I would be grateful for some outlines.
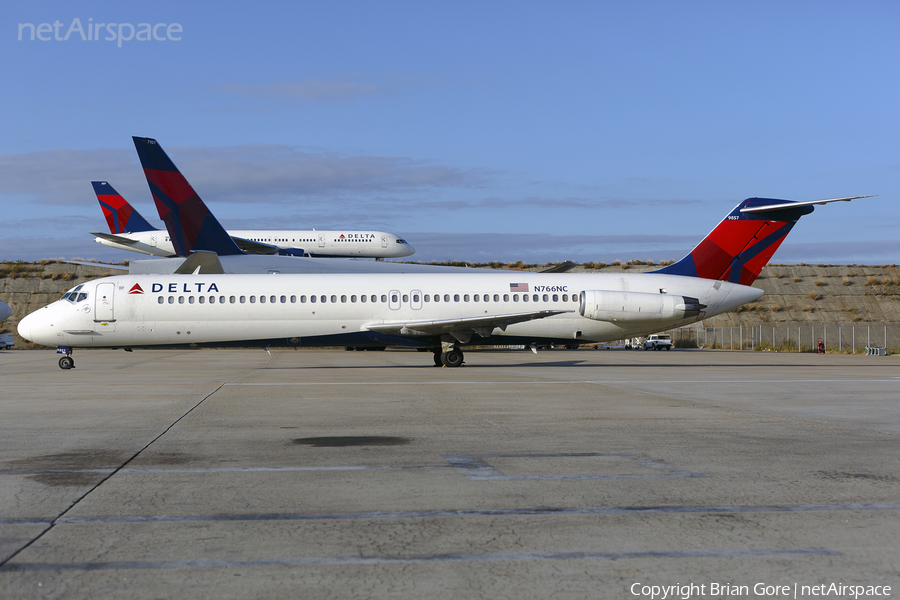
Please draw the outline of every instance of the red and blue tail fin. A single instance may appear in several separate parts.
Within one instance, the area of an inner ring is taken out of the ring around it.
[[[727,281],[744,285],[752,285],[799,218],[814,211],[813,205],[839,201],[847,201],[868,196],[853,197],[803,202],[761,198],[751,198],[743,201],[708,235],[686,256],[675,264],[667,266],[656,272],[661,273]]]
[[[121,195],[116,192],[108,182],[102,181],[92,181],[92,185],[110,229],[111,234],[131,233],[154,230],[157,229],[147,222]]]
[[[210,211],[185,178],[178,170],[156,140],[150,138],[132,137],[161,219],[165,222],[176,252],[180,256],[187,256],[193,251],[198,250],[214,252],[220,255],[237,255],[243,253]]]

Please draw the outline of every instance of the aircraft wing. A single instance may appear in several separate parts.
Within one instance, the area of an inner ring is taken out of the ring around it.
[[[138,241],[133,239],[122,236],[107,233],[97,232],[91,232],[91,235],[104,239],[111,242],[120,244],[125,245],[133,245],[138,243]]]
[[[71,260],[62,260],[63,263],[96,267],[103,267],[111,270],[115,270],[129,272],[130,269],[130,265],[104,263],[87,261]]]
[[[248,254],[272,255],[277,254],[279,249],[275,246],[243,238],[232,236],[232,238],[239,249]]]
[[[542,273],[560,273],[567,272],[576,267],[577,263],[570,261],[565,261],[565,262],[558,264],[538,272]]]
[[[822,205],[833,202],[842,201],[849,201],[863,198],[874,197],[874,195],[865,195],[863,196],[847,197],[822,200],[783,203],[741,208],[740,211],[746,213],[766,212],[769,211],[793,209],[801,206],[816,205]]]
[[[570,310],[543,310],[530,312],[496,315],[481,317],[425,321],[402,321],[386,323],[375,323],[366,325],[367,329],[380,333],[411,337],[434,336],[445,334],[451,335],[462,343],[468,343],[474,332],[487,339],[496,327],[505,331],[509,325],[548,317],[564,313],[575,312]]]

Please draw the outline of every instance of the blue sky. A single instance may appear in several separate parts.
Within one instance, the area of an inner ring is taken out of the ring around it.
[[[226,228],[362,228],[397,232],[412,243],[418,260],[554,262],[679,259],[742,199],[752,196],[806,200],[875,193],[879,197],[820,207],[798,225],[774,258],[775,262],[900,263],[898,192],[900,188],[900,79],[895,75],[900,48],[900,4],[893,2],[640,2],[453,2],[217,2],[215,6],[159,0],[152,2],[60,2],[4,3],[0,10],[0,103],[0,163],[0,259],[87,258],[116,261],[139,256],[95,245],[89,233],[106,227],[89,181],[106,179],[153,223],[159,223],[130,136],[156,137]],[[83,29],[104,22],[100,40],[83,41],[77,30],[61,41],[77,17]],[[121,40],[148,22],[163,40]],[[58,28],[31,41],[29,24],[58,23]]]

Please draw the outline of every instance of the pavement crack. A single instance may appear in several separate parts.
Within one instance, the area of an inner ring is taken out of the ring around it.
[[[58,522],[62,519],[87,497],[109,479],[126,467],[153,444],[165,435],[190,414],[198,408],[207,400],[237,378],[237,377],[220,384],[213,390],[171,423],[161,432],[116,468],[112,469],[108,474],[77,498],[64,510],[58,515],[38,534],[8,556],[0,561],[0,571],[4,570],[6,565],[25,550],[37,542],[54,528]]]

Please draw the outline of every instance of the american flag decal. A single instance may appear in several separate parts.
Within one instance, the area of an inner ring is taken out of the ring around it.
[[[510,283],[510,292],[529,292],[529,285],[526,283]]]

